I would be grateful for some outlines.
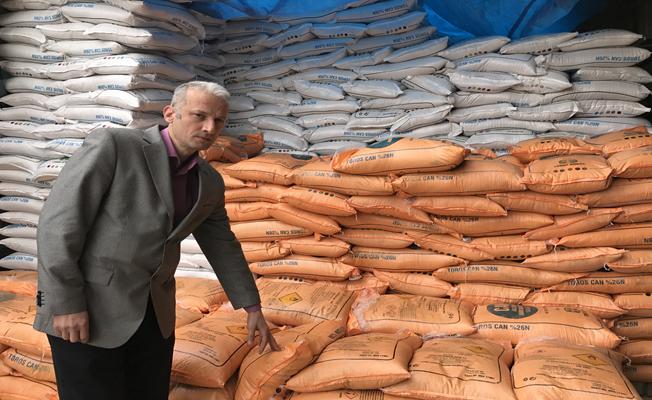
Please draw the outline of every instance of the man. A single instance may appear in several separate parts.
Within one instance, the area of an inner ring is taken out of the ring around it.
[[[61,400],[162,400],[167,399],[174,342],[175,310],[175,272],[180,252],[180,241],[192,233],[213,267],[234,308],[246,308],[250,343],[256,331],[260,334],[260,352],[268,345],[275,351],[278,347],[260,310],[258,291],[239,244],[230,229],[224,205],[224,184],[219,174],[197,156],[198,151],[207,149],[221,132],[228,114],[228,92],[214,82],[189,82],[176,88],[171,103],[162,110],[168,127],[160,132],[157,126],[144,131],[125,129],[107,129],[89,134],[81,149],[67,162],[41,213],[38,232],[39,263],[36,329],[47,333],[51,345],[57,381]]]

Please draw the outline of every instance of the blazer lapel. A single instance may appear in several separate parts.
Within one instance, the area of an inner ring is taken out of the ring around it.
[[[211,178],[206,170],[206,165],[199,161],[197,165],[198,171],[198,195],[197,200],[188,214],[174,229],[170,235],[170,237],[175,237],[180,232],[186,229],[187,226],[192,224],[198,212],[206,202],[208,184],[207,180]]]
[[[166,208],[171,226],[174,216],[174,209],[169,161],[165,144],[161,138],[158,126],[155,126],[146,130],[144,136],[145,142],[143,146],[144,155],[154,184],[159,195]]]

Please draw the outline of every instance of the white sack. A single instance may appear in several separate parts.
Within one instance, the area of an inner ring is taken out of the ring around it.
[[[340,85],[344,91],[346,91],[349,95],[357,97],[374,98],[395,98],[402,94],[403,92],[397,82],[390,80],[355,80],[355,81],[343,83]]]
[[[400,82],[405,86],[410,89],[425,91],[438,95],[447,96],[455,92],[457,89],[446,75],[440,74],[433,75],[426,75],[408,76]]]
[[[438,53],[439,56],[452,60],[458,60],[464,58],[497,51],[499,49],[509,42],[509,38],[502,36],[488,36],[479,38],[467,40],[456,44]]]

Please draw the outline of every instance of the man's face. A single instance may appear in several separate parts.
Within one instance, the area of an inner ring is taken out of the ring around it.
[[[185,101],[174,108],[170,105],[166,106],[163,111],[164,118],[168,124],[169,131],[177,151],[183,156],[187,156],[201,150],[208,149],[218,136],[223,128],[228,114],[228,104],[221,99],[204,90],[190,87],[187,91]]]

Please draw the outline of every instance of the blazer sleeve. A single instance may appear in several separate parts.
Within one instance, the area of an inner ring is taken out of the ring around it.
[[[260,304],[260,298],[254,279],[244,255],[240,244],[231,230],[225,207],[223,188],[223,182],[221,186],[222,190],[219,201],[215,206],[211,214],[193,233],[195,239],[212,266],[234,309]],[[221,177],[217,178],[222,181]]]
[[[79,260],[84,250],[85,239],[93,224],[103,199],[113,180],[117,154],[112,134],[106,130],[99,130],[88,135],[80,149],[67,161],[47,199],[40,215],[37,237],[39,290],[43,298],[44,306],[54,315],[77,313],[87,309],[84,291],[84,278],[79,265]]]

